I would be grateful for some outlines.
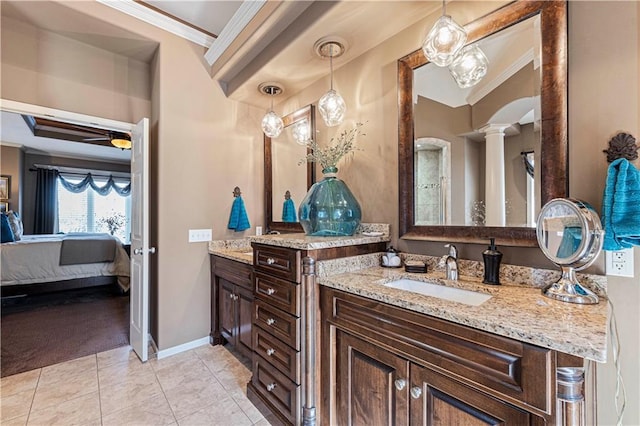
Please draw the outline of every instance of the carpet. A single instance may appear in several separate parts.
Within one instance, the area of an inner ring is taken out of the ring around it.
[[[129,296],[121,294],[111,286],[107,286],[16,298],[3,298],[0,325],[1,343],[0,378],[127,345],[129,344]]]

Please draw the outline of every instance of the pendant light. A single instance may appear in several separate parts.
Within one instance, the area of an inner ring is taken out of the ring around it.
[[[446,2],[443,0],[443,11],[442,15],[430,30],[423,44],[422,48],[425,55],[428,60],[441,67],[449,66],[465,43],[467,39],[467,32],[448,15],[446,15]]]
[[[335,37],[323,38],[315,43],[314,49],[319,56],[323,58],[329,58],[330,62],[330,90],[321,97],[318,103],[318,108],[325,123],[329,127],[333,127],[342,123],[344,119],[346,111],[346,105],[343,99],[338,92],[333,89],[333,58],[341,56],[346,50],[346,43]]]
[[[282,119],[273,110],[273,97],[283,93],[283,87],[277,83],[269,83],[261,83],[258,88],[260,92],[270,96],[271,100],[270,108],[263,118],[261,124],[262,129],[265,135],[271,138],[277,138],[283,130],[284,126]]]
[[[451,74],[460,88],[467,88],[476,84],[486,75],[488,68],[488,60],[484,53],[476,43],[463,48],[459,54],[449,66],[449,70]]]

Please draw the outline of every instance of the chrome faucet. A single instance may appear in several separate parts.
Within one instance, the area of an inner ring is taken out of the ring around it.
[[[457,250],[453,244],[447,244],[444,246],[449,248],[449,253],[446,257],[445,262],[446,275],[446,279],[451,280],[458,280]]]

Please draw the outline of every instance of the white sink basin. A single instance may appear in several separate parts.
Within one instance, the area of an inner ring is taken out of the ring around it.
[[[488,294],[482,293],[425,282],[406,279],[401,279],[386,283],[382,285],[389,287],[412,292],[442,299],[461,303],[474,306],[477,306],[490,299],[492,296]]]

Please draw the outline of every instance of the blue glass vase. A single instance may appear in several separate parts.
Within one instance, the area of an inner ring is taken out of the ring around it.
[[[300,222],[306,234],[312,236],[350,236],[354,234],[361,220],[361,209],[357,200],[344,182],[335,176],[338,170],[335,166],[323,169],[324,179],[316,183],[312,186],[299,206],[299,216]]]

